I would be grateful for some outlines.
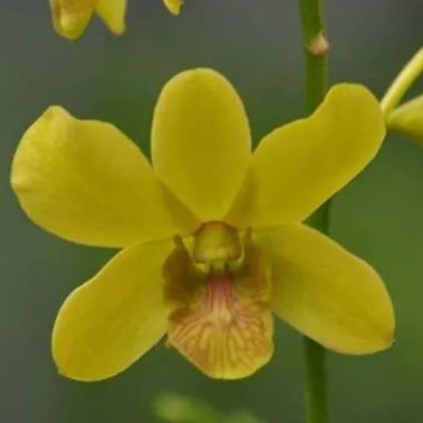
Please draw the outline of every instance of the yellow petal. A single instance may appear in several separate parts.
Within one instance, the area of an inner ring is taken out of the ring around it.
[[[165,332],[168,311],[163,302],[163,285],[161,273],[164,260],[171,250],[172,246],[170,241],[139,245],[123,250],[116,256],[92,279],[71,293],[61,308],[55,323],[52,338],[52,348],[53,356],[59,372],[63,375],[76,380],[89,381],[101,380],[115,375],[126,369],[158,342]]]
[[[389,114],[387,122],[388,127],[416,139],[421,145],[423,142],[423,94],[414,99],[405,103]]]
[[[172,311],[169,318],[168,341],[193,364],[208,376],[221,379],[237,379],[251,375],[267,363],[273,354],[273,320],[270,307],[271,291],[268,270],[262,254],[251,244],[246,249],[243,266],[238,269],[205,273],[194,266],[188,253],[181,241],[166,261],[164,268],[164,274],[166,281],[165,297]]]
[[[78,39],[83,33],[93,16],[95,4],[97,0],[49,0],[52,13],[53,25],[58,34],[70,40]]]
[[[301,221],[305,219],[324,202],[354,178],[372,159],[378,151],[385,133],[385,128],[381,109],[375,97],[364,86],[349,84],[339,84],[331,89],[324,101],[314,114],[307,119],[299,120],[275,130],[262,140],[253,156],[248,186],[243,188],[244,194],[239,197],[227,219],[231,224],[238,225],[267,226],[296,221]],[[250,204],[251,210],[246,209],[246,203]]]
[[[30,127],[24,135],[15,155],[12,167],[12,185],[24,210],[33,221],[45,229],[68,240],[90,245],[116,247],[125,246],[141,240],[158,239],[171,236],[179,230],[172,222],[165,208],[163,197],[166,193],[155,176],[148,162],[136,146],[114,126],[100,121],[87,121],[75,119],[60,107],[51,107]]]
[[[127,6],[127,0],[98,0],[96,6],[96,12],[101,18],[112,32],[117,35],[121,35],[125,30],[125,21]]]
[[[276,314],[295,328],[324,346],[338,352],[350,354],[363,354],[376,352],[391,346],[395,324],[393,309],[390,298],[380,277],[368,264],[345,250],[336,243],[318,232],[303,225],[295,225],[282,226],[256,231],[254,239],[257,245],[264,250],[272,264],[273,306]]]
[[[198,69],[183,72],[177,75],[166,84],[160,96],[155,110],[152,131],[152,154],[154,168],[165,183],[189,208],[203,220],[220,220],[227,210],[245,178],[251,145],[249,126],[242,102],[233,87],[223,76],[212,70],[206,69]]]
[[[163,0],[163,1],[165,5],[172,14],[177,15],[180,13],[181,8],[183,4],[183,1],[181,0]]]

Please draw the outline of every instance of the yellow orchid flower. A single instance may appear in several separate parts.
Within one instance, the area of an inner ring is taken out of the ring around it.
[[[77,243],[122,249],[97,275],[71,293],[59,311],[52,335],[53,356],[61,374],[74,379],[88,381],[105,379],[123,371],[150,349],[167,333],[168,343],[206,374],[214,378],[233,379],[248,376],[268,362],[273,352],[273,313],[304,334],[330,349],[346,354],[366,354],[385,349],[393,343],[394,315],[389,296],[380,277],[369,265],[317,231],[301,223],[320,205],[357,175],[376,154],[384,136],[384,122],[378,102],[368,90],[360,85],[340,84],[333,87],[313,116],[280,127],[266,136],[252,154],[249,124],[242,103],[231,84],[214,70],[198,69],[179,73],[165,85],[156,105],[152,127],[152,166],[136,146],[113,125],[99,121],[76,119],[60,107],[51,107],[27,130],[17,150],[12,167],[12,185],[24,210],[33,221],[53,234]]]
[[[92,16],[96,14],[101,18],[110,30],[112,32],[117,35],[121,35],[125,30],[125,20],[127,5],[127,0],[49,0],[52,13],[53,24],[57,33],[66,38],[72,40],[78,39],[83,33],[91,20]],[[162,0],[170,12],[176,15],[179,14],[182,4],[182,0]]]

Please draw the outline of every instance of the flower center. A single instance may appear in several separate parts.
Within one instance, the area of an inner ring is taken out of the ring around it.
[[[187,242],[188,249],[181,238],[175,238],[175,248],[164,264],[165,290],[165,299],[171,308],[168,333],[170,343],[194,364],[209,376],[229,379],[247,376],[266,363],[270,357],[273,349],[272,338],[273,329],[270,308],[270,282],[267,266],[262,255],[251,241],[251,235],[249,231],[242,235],[234,228],[222,222],[209,222],[202,225]]]
[[[209,272],[217,272],[222,271],[231,263],[238,261],[242,254],[242,247],[238,231],[233,227],[221,222],[214,221],[203,224],[195,233],[193,239],[192,257],[194,262],[200,265],[203,265],[205,270]]]

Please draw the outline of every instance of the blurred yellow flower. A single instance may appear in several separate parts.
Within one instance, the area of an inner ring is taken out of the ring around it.
[[[76,40],[82,35],[94,14],[98,15],[112,32],[117,35],[121,35],[125,30],[125,20],[127,5],[127,0],[49,0],[52,13],[53,25],[58,34],[70,40]],[[182,3],[182,0],[162,0],[170,12],[174,14],[179,14]]]
[[[241,101],[231,84],[217,72],[205,68],[179,73],[165,85],[156,105],[152,127],[152,166],[136,146],[113,125],[99,121],[76,119],[60,107],[50,107],[25,133],[14,158],[12,169],[12,185],[24,210],[33,221],[52,233],[79,244],[123,248],[97,275],[71,293],[59,311],[52,337],[53,356],[61,374],[74,379],[88,381],[103,379],[121,373],[151,348],[167,333],[168,343],[206,374],[214,378],[233,379],[248,376],[268,362],[273,352],[273,313],[309,337],[334,351],[350,354],[368,354],[391,346],[394,327],[394,314],[389,296],[379,275],[368,265],[319,232],[301,223],[324,202],[357,175],[377,153],[384,136],[384,122],[378,102],[367,89],[359,85],[339,84],[332,88],[323,103],[312,116],[278,128],[266,136],[252,154],[249,124]]]
[[[388,128],[399,132],[409,136],[417,141],[418,141],[421,146],[423,142],[423,95],[420,95],[410,100],[399,106],[387,115],[386,122]]]

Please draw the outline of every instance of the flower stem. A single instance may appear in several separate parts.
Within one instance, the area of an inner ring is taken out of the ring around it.
[[[299,0],[302,30],[305,43],[306,81],[306,108],[308,113],[312,113],[321,102],[327,90],[327,56],[329,45],[325,35],[322,13],[322,0]],[[306,375],[305,390],[306,418],[308,423],[327,423],[329,419],[327,400],[326,355],[324,348],[305,336],[303,343]],[[309,219],[308,223],[320,231],[327,234],[329,230],[330,212],[330,205],[329,200],[319,208]]]
[[[385,118],[393,111],[398,104],[400,102],[407,91],[415,81],[423,72],[423,48],[421,48],[404,67],[395,79],[381,101],[381,105]]]
[[[306,365],[306,385],[305,390],[306,412],[306,421],[309,423],[325,423],[329,421],[327,401],[327,389],[326,366],[326,352],[323,347],[308,338],[304,337],[303,341],[304,349],[304,354]]]
[[[327,56],[329,45],[325,36],[322,15],[321,0],[299,0],[303,36],[305,43],[306,77],[306,98],[307,112],[312,113],[322,100],[327,90]]]

